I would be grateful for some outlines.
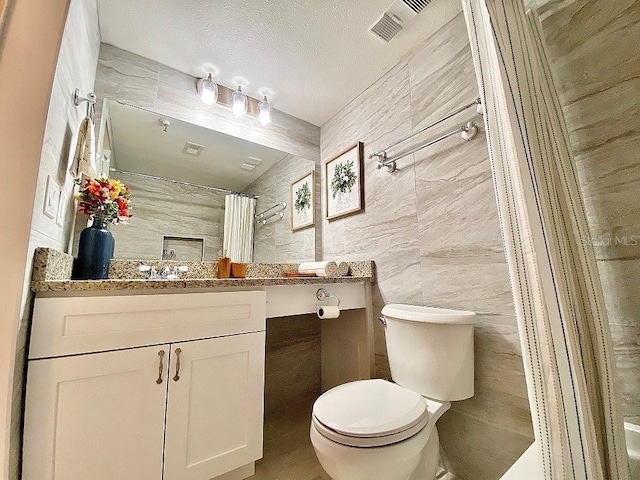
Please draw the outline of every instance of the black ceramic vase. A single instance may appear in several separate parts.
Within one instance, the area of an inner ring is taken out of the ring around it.
[[[72,279],[108,279],[110,261],[114,256],[115,241],[111,233],[107,228],[104,218],[95,216],[91,226],[86,228],[81,232],[78,251],[78,256],[74,264]]]

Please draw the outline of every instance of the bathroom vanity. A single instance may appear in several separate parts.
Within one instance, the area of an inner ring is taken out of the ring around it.
[[[255,461],[262,457],[264,395],[265,329],[268,318],[314,313],[319,302],[315,293],[321,287],[340,300],[341,317],[322,321],[322,390],[351,380],[371,378],[373,363],[370,277],[287,279],[278,277],[219,280],[215,279],[71,281],[63,278],[51,280],[56,260],[65,259],[49,252],[46,263],[34,277],[35,298],[29,354],[25,421],[23,479],[91,479],[239,480],[253,475]]]

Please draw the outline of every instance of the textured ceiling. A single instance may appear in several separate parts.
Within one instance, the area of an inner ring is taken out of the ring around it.
[[[235,137],[134,107],[109,101],[108,111],[111,123],[112,141],[112,166],[120,170],[141,173],[226,189],[241,191],[288,154]],[[187,141],[205,146],[198,157],[181,152]],[[249,157],[259,158],[263,161],[252,172],[239,168]],[[165,133],[160,122],[164,119],[172,122]]]
[[[202,76],[213,71],[218,82],[231,88],[241,83],[247,86],[242,90],[259,99],[264,92],[269,95],[275,108],[320,126],[400,60],[403,56],[454,16],[461,8],[459,0],[435,0],[415,18],[387,45],[369,34],[368,29],[391,4],[391,0],[129,0],[98,0],[102,41],[154,60],[194,76]]]

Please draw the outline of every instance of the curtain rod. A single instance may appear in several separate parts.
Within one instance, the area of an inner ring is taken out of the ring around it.
[[[202,185],[188,182],[180,181],[163,177],[127,171],[123,171],[112,167],[108,169],[112,172],[149,179],[167,182],[212,191],[222,193],[232,194],[258,199],[258,196],[241,192],[221,188]]]

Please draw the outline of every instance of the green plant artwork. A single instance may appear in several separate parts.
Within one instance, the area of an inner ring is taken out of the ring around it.
[[[300,213],[310,208],[311,206],[311,192],[307,181],[301,187],[296,190],[295,195],[295,200],[294,204],[296,211]]]
[[[338,193],[343,193],[351,192],[356,181],[357,176],[354,170],[354,162],[352,159],[351,161],[341,162],[336,165],[331,183],[332,198],[335,199]]]

